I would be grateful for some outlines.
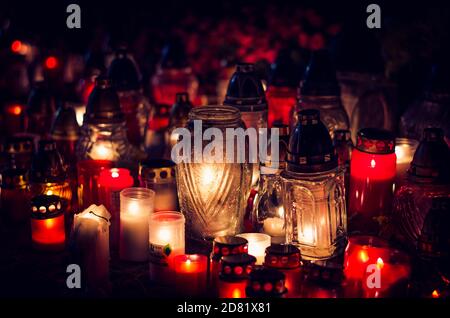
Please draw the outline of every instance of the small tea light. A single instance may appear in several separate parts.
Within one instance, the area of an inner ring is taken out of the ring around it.
[[[150,189],[135,187],[125,189],[120,192],[120,231],[119,254],[121,259],[131,261],[142,262],[148,260],[149,223],[149,218],[153,211],[154,197],[155,193]]]
[[[246,289],[246,296],[251,298],[266,297],[273,297],[278,298],[282,297],[287,291],[285,284],[285,275],[281,272],[275,269],[267,268],[256,268],[251,272],[249,276],[249,280]]]
[[[407,171],[414,156],[414,154],[419,144],[417,140],[405,138],[397,138],[395,142],[396,143],[395,147],[396,161],[396,188],[398,188],[401,182],[406,179]]]
[[[177,291],[186,296],[199,296],[206,293],[208,256],[197,254],[192,254],[188,255],[179,255],[175,256],[173,262],[176,275],[176,281]]]
[[[60,197],[53,195],[48,196],[46,195],[39,195],[31,199],[32,208],[31,215],[31,230],[33,247],[38,250],[42,250],[59,251],[64,250],[65,244],[65,237],[64,214]]]
[[[162,265],[167,265],[173,269],[173,258],[177,255],[184,254],[185,250],[185,219],[182,213],[174,211],[162,211],[153,213],[150,217],[149,227],[150,261]]]
[[[266,248],[271,245],[271,238],[269,235],[261,233],[243,233],[236,236],[244,238],[248,241],[248,253],[256,257],[257,261],[256,262],[257,265],[262,265],[264,260],[265,252]]]

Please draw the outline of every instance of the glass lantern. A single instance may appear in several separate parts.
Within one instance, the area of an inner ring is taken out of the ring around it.
[[[279,129],[280,146],[279,151],[279,162],[277,162],[277,168],[274,168],[272,160],[260,165],[260,177],[258,193],[255,198],[253,216],[253,223],[256,230],[271,236],[272,243],[279,244],[285,242],[285,216],[283,202],[282,184],[279,175],[285,168],[286,164],[285,159],[287,149],[289,141],[289,126],[285,125],[279,127],[273,126]]]
[[[189,113],[193,106],[190,101],[188,93],[184,92],[176,93],[176,100],[171,109],[170,114],[169,126],[168,126],[166,143],[169,147],[168,148],[169,155],[173,146],[177,143],[178,139],[178,134],[172,134],[174,129],[179,128],[185,127],[188,121]]]
[[[96,85],[90,96],[86,111],[79,141],[77,145],[77,157],[79,161],[86,160],[107,160],[126,167],[135,168],[131,170],[137,171],[137,165],[134,161],[145,158],[145,155],[131,145],[128,140],[126,129],[126,118],[121,109],[119,97],[113,88],[111,80],[103,77],[98,77],[96,81]]]
[[[298,123],[298,111],[305,109],[315,109],[320,110],[321,120],[327,128],[332,138],[336,129],[349,129],[349,121],[348,116],[341,103],[340,88],[336,76],[335,70],[326,51],[320,50],[313,53],[311,60],[305,73],[304,79],[300,84],[298,100],[295,111],[293,115],[293,121],[292,128]]]
[[[26,131],[29,133],[45,136],[49,132],[57,106],[57,100],[54,94],[50,90],[47,83],[43,81],[40,81],[35,83],[33,90],[31,92],[28,100],[27,109]]]
[[[146,127],[150,111],[150,104],[143,94],[140,78],[140,74],[136,64],[133,59],[125,49],[121,49],[116,52],[115,58],[112,62],[108,70],[108,77],[110,77],[119,97],[120,103],[125,116],[127,131],[127,137],[131,144],[139,148],[143,145]]]
[[[443,129],[446,142],[450,145],[450,105],[449,66],[445,64],[437,65],[433,67],[430,79],[427,84],[425,91],[421,99],[414,102],[401,117],[399,128],[401,136],[418,140],[420,140],[423,130],[428,127],[440,128]]]
[[[347,221],[344,181],[344,169],[339,167],[337,157],[328,130],[320,120],[319,110],[310,109],[299,112],[299,122],[291,136],[287,156],[287,168],[281,175],[283,183],[284,197],[284,208],[286,215],[286,241],[300,248],[303,258],[310,260],[328,259],[339,254],[345,245]]]
[[[180,209],[186,216],[187,230],[188,236],[194,239],[213,239],[218,236],[231,235],[241,232],[247,199],[250,191],[251,171],[247,160],[241,163],[232,163],[226,159],[228,149],[219,160],[200,160],[200,162],[190,162],[182,161],[177,164],[176,173]],[[242,128],[243,124],[238,109],[227,106],[205,106],[192,109],[189,115],[187,130],[192,133],[187,137],[191,139],[192,147],[188,155],[195,158],[194,139],[202,136],[206,128],[212,127],[221,131],[224,137],[227,128]],[[248,152],[244,149],[239,149],[237,142],[233,142],[233,155],[243,151]],[[203,124],[201,129],[193,129],[199,120]],[[223,138],[221,146],[225,149],[227,138]],[[209,142],[203,141],[202,150]],[[236,156],[232,162],[238,162]],[[235,136],[232,141],[237,141]]]
[[[407,174],[407,179],[404,183],[397,191],[394,198],[392,219],[393,227],[392,233],[396,239],[412,250],[415,250],[419,238],[428,212],[432,206],[432,199],[438,197],[445,197],[450,198],[450,181],[448,164],[450,160],[450,150],[444,140],[443,131],[437,128],[428,128],[424,130],[423,137],[416,151]]]

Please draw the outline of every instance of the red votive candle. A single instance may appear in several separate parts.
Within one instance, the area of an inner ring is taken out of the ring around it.
[[[396,171],[395,138],[390,132],[383,130],[372,128],[366,128],[359,131],[357,139],[357,144],[352,153],[350,168],[349,218],[349,232],[357,231],[363,234],[374,234],[378,232],[380,217],[386,216],[390,213],[392,204]]]
[[[410,273],[410,264],[409,257],[405,254],[395,249],[389,247],[388,243],[380,238],[369,236],[354,236],[349,238],[349,242],[345,252],[344,260],[345,288],[347,297],[384,297],[391,294],[390,289],[398,284],[408,280]],[[375,279],[373,275],[375,268],[380,270],[379,286],[374,286]],[[371,264],[373,268],[369,267]]]
[[[98,178],[99,204],[103,204],[111,215],[110,224],[111,222],[110,231],[110,239],[112,249],[117,249],[119,245],[120,229],[120,191],[126,188],[133,187],[134,181],[130,173],[130,170],[123,168],[112,168],[110,169],[103,169],[100,173]]]
[[[239,254],[235,255],[222,256],[221,260],[221,270],[218,283],[218,294],[219,298],[246,298],[246,289],[249,276],[255,266],[256,261],[256,257],[246,254]]]
[[[77,163],[78,194],[78,201],[80,209],[85,209],[91,205],[99,203],[99,199],[98,180],[100,174],[102,170],[112,168],[114,162],[107,160],[84,160]]]
[[[190,255],[177,255],[174,259],[174,268],[176,275],[176,284],[177,290],[181,295],[188,296],[200,296],[205,294],[207,282],[207,274],[208,256],[197,254],[192,254]]]
[[[31,200],[32,204],[31,217],[31,230],[33,247],[38,250],[53,251],[60,251],[64,249],[65,245],[65,234],[64,213],[61,202],[60,197],[53,195],[48,196],[46,195],[40,195],[35,197]]]

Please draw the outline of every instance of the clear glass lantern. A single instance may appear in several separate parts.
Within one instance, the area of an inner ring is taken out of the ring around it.
[[[80,133],[80,137],[77,146],[77,157],[79,161],[86,160],[107,160],[123,166],[133,168],[131,169],[137,171],[137,165],[134,161],[145,158],[145,154],[141,152],[130,144],[127,137],[126,122],[125,115],[121,110],[119,97],[113,88],[111,80],[103,77],[98,77],[96,81],[96,85],[90,96]]]
[[[286,215],[286,241],[300,248],[303,258],[311,260],[328,259],[342,252],[345,243],[347,222],[344,180],[344,169],[338,167],[337,156],[327,129],[321,121],[319,111],[311,109],[299,112],[299,123],[291,136],[287,158],[287,168],[281,175],[283,181],[284,199],[284,207]]]
[[[446,142],[450,145],[450,89],[449,68],[448,62],[434,66],[422,98],[414,102],[401,117],[399,128],[401,136],[418,140],[420,140],[423,130],[429,127],[439,128],[443,129]]]
[[[119,49],[116,53],[115,57],[108,69],[108,75],[111,79],[114,87],[118,95],[123,113],[124,111],[127,130],[127,137],[131,144],[139,148],[143,147],[146,127],[150,112],[150,103],[144,95],[141,85],[140,73],[136,64],[126,49]]]
[[[226,145],[227,141],[225,132],[227,128],[244,128],[239,111],[235,108],[227,106],[205,106],[195,108],[191,110],[187,127],[192,136],[190,153],[191,159],[194,155],[194,121],[202,120],[202,131],[196,130],[202,133],[206,128],[213,127],[220,130],[224,136],[223,141],[223,157],[219,160],[208,162],[204,157],[202,162],[178,162],[176,170],[176,174],[180,207],[186,218],[187,232],[190,237],[196,239],[213,239],[218,236],[231,235],[241,232],[247,199],[250,191],[251,171],[247,160],[242,163],[231,163],[225,160],[227,153]],[[239,149],[236,137],[233,137],[233,153],[236,155],[245,149]],[[203,141],[202,150],[210,143]]]
[[[169,145],[168,150],[169,154],[174,145],[178,142],[178,135],[173,133],[174,129],[179,128],[185,127],[187,123],[189,117],[189,113],[193,106],[190,101],[188,93],[184,92],[176,93],[176,100],[171,109],[170,114],[170,118],[168,127],[167,134],[166,144]]]
[[[310,63],[307,68],[304,79],[300,84],[298,100],[293,117],[292,128],[298,123],[298,111],[305,109],[315,109],[320,110],[321,120],[327,128],[332,138],[336,129],[349,129],[349,121],[348,116],[341,102],[340,89],[336,76],[335,70],[326,51],[322,50],[313,53]]]
[[[273,126],[279,129],[279,158],[274,166],[271,156],[267,162],[261,164],[260,169],[260,178],[258,192],[255,198],[254,209],[252,217],[254,226],[257,231],[271,236],[272,243],[284,243],[285,239],[285,216],[283,204],[283,196],[281,179],[279,177],[280,173],[285,169],[286,164],[285,160],[286,152],[289,141],[289,126],[285,125],[280,125],[279,127]]]

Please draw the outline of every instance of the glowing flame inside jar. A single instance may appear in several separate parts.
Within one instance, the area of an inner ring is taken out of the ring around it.
[[[114,157],[114,152],[110,143],[109,144],[104,142],[96,142],[92,147],[91,153],[90,154],[93,160],[113,160],[115,156]]]

